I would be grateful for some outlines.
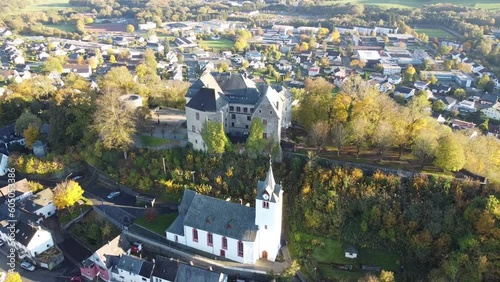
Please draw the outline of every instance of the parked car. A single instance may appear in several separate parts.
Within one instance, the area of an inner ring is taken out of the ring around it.
[[[76,176],[72,179],[74,180],[76,180],[74,181],[80,180],[84,178],[84,176],[78,175],[80,176]]]
[[[120,195],[121,193],[120,191],[116,191],[114,192],[110,192],[112,193],[108,194],[107,198],[110,199],[112,199]]]
[[[142,243],[138,242],[134,242],[131,246],[131,252],[135,253],[139,253],[143,248],[143,247]]]
[[[71,278],[70,281],[73,282],[81,282],[83,281],[81,277],[79,276],[75,276]]]
[[[0,246],[3,246],[4,245],[4,241],[2,240],[0,240]]]
[[[36,269],[35,266],[30,263],[26,261],[23,262],[19,265],[24,269],[28,270],[29,271],[34,271]]]

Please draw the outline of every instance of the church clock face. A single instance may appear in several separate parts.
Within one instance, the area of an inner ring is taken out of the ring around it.
[[[263,194],[263,198],[264,200],[268,200],[269,199],[269,195],[267,194]]]

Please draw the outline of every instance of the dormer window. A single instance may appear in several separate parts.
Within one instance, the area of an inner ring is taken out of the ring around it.
[[[228,229],[232,229],[232,225],[229,223],[227,226]]]
[[[265,209],[269,209],[269,202],[267,201],[263,201],[263,208]]]

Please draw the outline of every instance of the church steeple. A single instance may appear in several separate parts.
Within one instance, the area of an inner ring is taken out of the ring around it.
[[[266,178],[264,182],[265,187],[265,191],[271,196],[274,191],[275,185],[276,185],[272,169],[272,159],[270,155],[269,165],[269,169]]]

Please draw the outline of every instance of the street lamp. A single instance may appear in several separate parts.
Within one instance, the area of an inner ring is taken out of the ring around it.
[[[192,179],[193,185],[195,181],[195,180],[194,176],[196,171],[191,171]]]
[[[65,181],[67,181],[68,177],[69,177],[74,173],[72,172],[66,176]]]

